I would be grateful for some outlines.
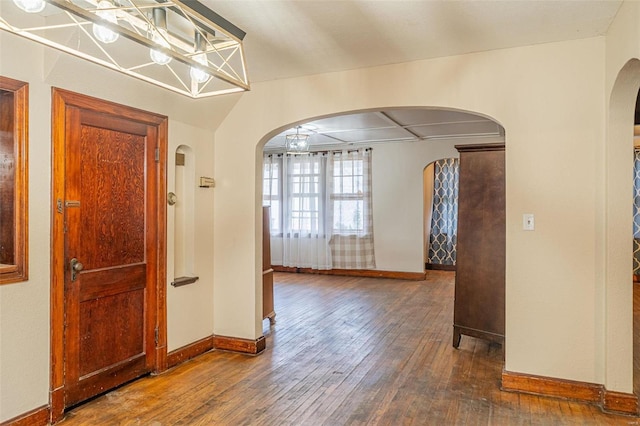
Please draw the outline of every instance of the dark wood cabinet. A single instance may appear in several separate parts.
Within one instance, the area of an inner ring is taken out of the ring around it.
[[[263,319],[269,318],[271,325],[275,324],[275,317],[273,287],[273,276],[274,272],[271,265],[270,234],[270,206],[263,206],[263,233],[262,237],[263,241],[263,259],[262,264],[263,268]]]
[[[484,145],[461,145],[455,147],[460,153],[458,213],[458,223],[454,314],[453,346],[457,348],[462,334],[503,344],[504,340],[505,320],[505,167],[504,144],[486,144]]]

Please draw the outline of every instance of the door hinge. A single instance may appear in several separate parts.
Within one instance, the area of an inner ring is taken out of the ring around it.
[[[155,161],[158,162],[160,161],[160,156],[159,149],[157,146],[155,149]]]
[[[157,346],[159,342],[159,330],[157,326],[154,331],[155,341],[155,345]]]

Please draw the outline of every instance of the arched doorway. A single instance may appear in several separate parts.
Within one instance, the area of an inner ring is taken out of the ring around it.
[[[605,214],[603,230],[603,237],[605,249],[604,273],[605,283],[603,292],[605,315],[604,336],[605,388],[632,392],[634,387],[633,348],[633,324],[632,257],[632,242],[629,236],[632,229],[632,218],[630,206],[630,197],[632,193],[633,147],[633,118],[640,81],[640,61],[633,59],[625,64],[619,73],[611,93],[609,102],[608,134],[606,146],[605,179]]]
[[[457,157],[456,145],[504,142],[504,128],[491,118],[477,113],[445,108],[407,107],[345,112],[291,123],[274,130],[263,138],[261,148],[265,154],[283,154],[287,135],[296,133],[295,126],[301,126],[298,132],[309,134],[312,151],[351,150],[365,147],[373,149],[372,183],[373,187],[373,227],[375,234],[375,270],[419,275],[424,274],[424,260],[423,203],[424,199],[423,174],[424,165],[439,159]],[[278,252],[281,244],[275,237],[271,248],[274,264],[279,262]],[[262,155],[257,155],[258,170],[262,170]],[[257,183],[257,188],[266,188],[266,182]],[[259,202],[255,208],[262,208]]]

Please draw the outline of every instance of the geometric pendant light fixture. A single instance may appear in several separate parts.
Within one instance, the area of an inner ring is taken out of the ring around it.
[[[296,126],[296,133],[292,134],[285,134],[285,145],[286,153],[292,155],[309,154],[310,147],[309,142],[310,135],[308,134],[300,133],[301,126]]]
[[[0,0],[0,29],[43,44],[192,98],[199,98],[250,90],[242,41],[246,33],[198,1],[191,0]]]

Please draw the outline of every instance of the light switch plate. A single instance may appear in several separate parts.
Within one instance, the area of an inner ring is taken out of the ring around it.
[[[535,215],[528,213],[530,214],[523,214],[523,230],[533,231],[535,229],[534,216]]]

